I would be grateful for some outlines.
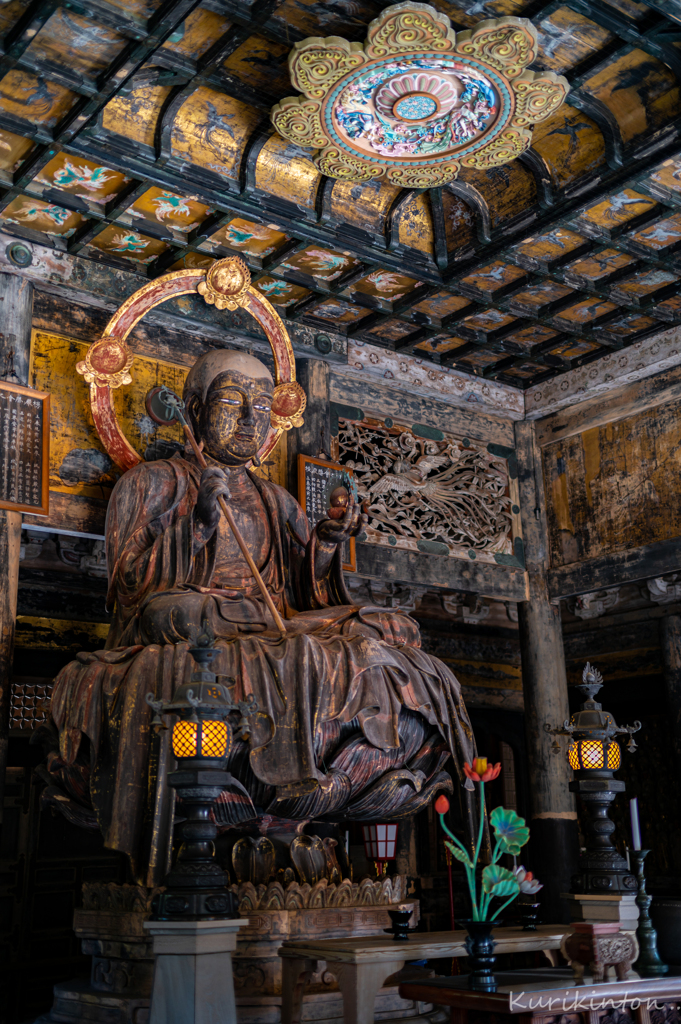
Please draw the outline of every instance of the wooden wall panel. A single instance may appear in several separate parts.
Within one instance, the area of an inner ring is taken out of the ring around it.
[[[596,426],[547,445],[543,450],[543,461],[551,551],[551,565],[558,567],[681,537],[681,505],[678,496],[681,479],[681,400],[610,423]]]

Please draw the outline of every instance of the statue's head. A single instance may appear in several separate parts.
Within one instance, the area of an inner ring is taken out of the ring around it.
[[[259,360],[245,353],[231,350],[212,350],[199,358],[190,371],[186,380],[183,395],[188,415],[197,439],[204,442],[204,452],[219,462],[233,466],[245,464],[255,457],[264,444],[269,427],[274,388],[273,378],[267,367]]]

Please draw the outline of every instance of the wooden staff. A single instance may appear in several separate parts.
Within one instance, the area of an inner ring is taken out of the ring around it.
[[[286,635],[286,628],[283,620],[275,605],[263,579],[240,532],[224,497],[220,495],[217,501],[230,527],[253,576],[256,581],[269,610],[282,637]],[[183,413],[181,400],[169,388],[158,388],[158,399],[166,409],[171,410],[174,417],[181,423],[184,432],[202,469],[208,468],[206,460]],[[148,401],[147,408],[153,414]],[[163,421],[154,416],[158,423]]]

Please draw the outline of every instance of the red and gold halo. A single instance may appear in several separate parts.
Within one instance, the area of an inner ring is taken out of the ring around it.
[[[261,461],[271,453],[284,429],[301,425],[306,399],[303,389],[296,383],[294,354],[288,334],[280,317],[267,299],[251,286],[249,269],[241,258],[234,256],[218,261],[208,269],[187,269],[167,274],[145,285],[128,298],[112,316],[102,336],[91,345],[84,360],[77,364],[77,369],[90,386],[90,402],[95,425],[104,446],[115,464],[124,471],[144,461],[127,440],[118,421],[112,400],[112,389],[131,383],[132,354],[126,341],[129,334],[149,310],[170,299],[197,292],[218,309],[244,308],[260,323],[271,345],[275,367],[275,388],[271,426],[259,455]]]

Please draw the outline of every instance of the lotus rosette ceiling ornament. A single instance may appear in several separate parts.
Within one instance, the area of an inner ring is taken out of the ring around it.
[[[411,188],[426,188],[452,182],[462,168],[490,168],[508,163],[530,147],[533,125],[553,115],[568,93],[567,79],[548,71],[537,73],[526,69],[537,56],[537,34],[529,19],[509,18],[481,21],[473,30],[455,33],[448,18],[426,4],[404,3],[386,8],[369,26],[364,44],[337,37],[312,37],[296,43],[289,57],[290,81],[304,95],[285,98],[272,109],[271,120],[279,134],[298,145],[314,149],[313,161],[322,173],[331,177],[360,182],[382,177],[396,185]]]

